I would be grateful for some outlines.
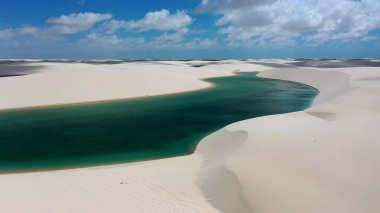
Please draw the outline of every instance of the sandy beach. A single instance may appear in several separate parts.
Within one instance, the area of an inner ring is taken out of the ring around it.
[[[47,62],[20,62],[0,63],[0,71],[9,70],[0,79],[0,110],[134,98],[206,89],[212,85],[201,80],[207,78],[233,75],[237,72],[259,71],[259,77],[294,81],[309,85],[321,91],[311,106],[304,111],[250,119],[231,124],[203,139],[193,155],[127,164],[64,170],[0,175],[0,211],[9,213],[34,212],[222,212],[335,212],[377,212],[380,207],[379,163],[380,137],[377,125],[380,119],[380,69],[377,65],[378,61],[335,61],[251,60],[243,61],[227,60],[222,61],[148,61],[123,63]]]

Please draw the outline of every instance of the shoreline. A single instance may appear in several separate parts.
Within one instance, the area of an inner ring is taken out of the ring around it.
[[[93,100],[95,101],[85,101],[69,103],[55,104],[46,105],[28,106],[24,107],[8,108],[1,108],[1,105],[0,108],[0,113],[5,112],[9,112],[21,110],[45,109],[52,108],[70,106],[75,106],[88,104],[107,103],[117,102],[124,101],[135,100],[147,98],[162,97],[174,95],[179,94],[183,94],[195,92],[210,89],[216,86],[212,83],[208,82],[207,79],[222,78],[230,76],[238,75],[244,72],[240,72],[236,70],[232,70],[229,74],[221,76],[211,77],[201,78],[197,79],[201,81],[204,83],[209,84],[205,87],[199,88],[189,90],[174,92],[152,95],[142,96],[130,97],[115,99]],[[244,71],[246,72],[259,73],[258,71]],[[11,77],[15,77],[17,76],[13,76]],[[294,82],[292,83],[296,83],[298,82]]]
[[[5,112],[9,112],[21,110],[45,109],[60,107],[71,106],[76,106],[89,104],[106,103],[119,102],[123,101],[136,100],[147,98],[161,97],[174,95],[179,94],[183,94],[195,92],[203,90],[206,90],[215,87],[215,85],[204,80],[210,79],[217,78],[229,77],[227,76],[220,76],[216,77],[213,77],[201,79],[199,79],[209,84],[209,86],[208,87],[202,88],[186,91],[182,91],[178,92],[155,95],[141,97],[134,97],[115,99],[101,100],[97,101],[79,102],[72,103],[58,104],[46,105],[34,106],[15,108],[9,108],[1,109],[0,107],[0,113]],[[299,84],[310,87],[311,88],[315,90],[319,93],[321,93],[320,92],[317,88],[310,85],[295,81],[290,80],[276,79],[275,80],[294,83]],[[234,71],[233,73],[234,75],[238,75],[243,72],[238,72]],[[259,74],[261,72],[253,71],[247,71],[250,72]],[[268,78],[262,77],[260,78],[266,79],[273,80],[272,78]]]

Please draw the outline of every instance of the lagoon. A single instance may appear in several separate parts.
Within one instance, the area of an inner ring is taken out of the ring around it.
[[[4,111],[0,111],[0,172],[9,172],[60,169],[131,162],[171,157],[191,154],[200,140],[209,134],[231,123],[246,119],[262,116],[303,110],[310,105],[317,92],[314,88],[301,84],[292,82],[260,78],[254,73],[242,73],[235,76],[207,79],[215,87],[197,91],[161,96],[104,102]]]

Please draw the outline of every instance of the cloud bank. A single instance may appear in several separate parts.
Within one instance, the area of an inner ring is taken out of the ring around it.
[[[58,17],[49,18],[46,22],[51,25],[51,29],[56,32],[63,34],[72,34],[87,30],[93,27],[95,24],[112,18],[112,14],[103,14],[87,12],[85,13],[75,13],[67,15],[62,15]]]
[[[62,51],[63,48],[66,52],[74,51],[84,51],[91,52],[95,51],[122,52],[141,50],[165,50],[185,48],[192,49],[202,49],[203,47],[195,44],[203,44],[208,47],[215,43],[217,39],[212,40],[197,38],[191,38],[186,41],[184,39],[191,32],[187,27],[193,23],[193,19],[184,11],[178,10],[171,14],[169,10],[163,10],[148,12],[141,19],[133,20],[123,20],[113,19],[113,14],[105,14],[89,12],[81,13],[64,14],[57,17],[48,18],[46,21],[47,26],[43,27],[27,26],[0,30],[0,38],[4,41],[0,46],[6,49],[10,49],[14,50],[21,49],[47,49],[50,51]],[[148,39],[140,34],[147,31],[157,31]],[[82,32],[79,37],[69,37]]]
[[[371,30],[380,29],[380,1],[376,0],[269,0],[230,0],[226,1],[218,0],[203,0],[197,9],[198,12],[205,13],[210,13],[221,16],[216,23],[220,28],[219,32],[226,35],[230,41],[245,41],[250,40],[259,41],[288,42],[296,38],[309,42],[323,42],[335,40],[347,40],[361,38],[365,38]]]
[[[154,12],[150,12],[146,14],[144,18],[140,20],[127,22],[126,24],[126,28],[130,29],[145,30],[178,30],[191,24],[192,22],[192,18],[183,11],[177,11],[176,13],[172,14],[167,10],[162,9],[164,10]]]

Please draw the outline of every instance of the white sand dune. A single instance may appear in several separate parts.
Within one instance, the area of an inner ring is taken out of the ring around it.
[[[227,131],[245,131],[249,136],[245,143],[228,159],[225,165],[227,169],[237,175],[245,200],[253,212],[378,212],[380,208],[380,185],[378,181],[380,177],[379,167],[380,163],[380,133],[377,125],[380,120],[380,72],[379,68],[340,68],[333,71],[301,70],[276,70],[260,73],[259,76],[265,77],[292,80],[308,84],[319,89],[321,93],[314,102],[313,106],[305,111],[264,117],[240,122],[227,127]]]
[[[102,95],[89,96],[84,90],[73,100],[69,94],[59,101],[45,100],[42,94],[38,102],[23,102],[24,95],[37,96],[43,89],[26,92],[15,92],[18,96],[13,103],[10,98],[0,104],[1,109],[48,104],[69,103],[81,100],[89,101],[160,94],[205,88],[210,85],[198,79],[215,76],[231,75],[233,70],[246,71],[260,70],[260,77],[273,78],[301,82],[317,88],[320,93],[310,108],[304,111],[251,119],[232,124],[210,135],[200,142],[195,153],[188,156],[130,164],[32,173],[0,175],[0,212],[191,212],[303,212],[345,212],[378,212],[380,205],[379,163],[380,159],[380,133],[377,126],[380,120],[380,68],[363,67],[326,69],[310,68],[286,68],[272,69],[268,66],[249,64],[232,60],[209,64],[197,68],[190,65],[206,62],[169,62],[173,65],[136,63],[116,65],[88,65],[84,64],[64,65],[51,63],[43,73],[25,76],[0,79],[0,97],[9,94],[10,89],[35,87],[12,84],[37,81],[37,84],[47,84],[44,80],[64,78],[67,69],[72,71],[64,81],[72,91],[82,89],[77,84],[90,88]],[[130,82],[129,93],[121,93],[110,98],[108,93],[101,93],[99,85],[106,86],[113,81],[117,85],[124,81]],[[64,84],[56,85],[54,94],[59,94]],[[288,61],[262,60],[269,63],[286,63]],[[156,83],[145,84],[147,78]],[[77,83],[69,83],[72,79],[78,79]],[[106,80],[110,69],[110,79]],[[95,78],[102,82],[97,84]],[[1,93],[4,89],[9,93]],[[52,94],[45,93],[46,97]]]
[[[230,71],[223,72],[210,69],[194,68],[187,66],[182,66],[168,65],[163,63],[135,63],[115,64],[111,65],[103,64],[67,63],[35,63],[39,68],[35,70],[40,73],[16,77],[0,78],[0,109],[6,109],[30,107],[100,101],[123,99],[137,97],[142,97],[167,94],[207,88],[212,85],[199,79],[231,75],[234,73]],[[26,62],[25,65],[32,66]]]

